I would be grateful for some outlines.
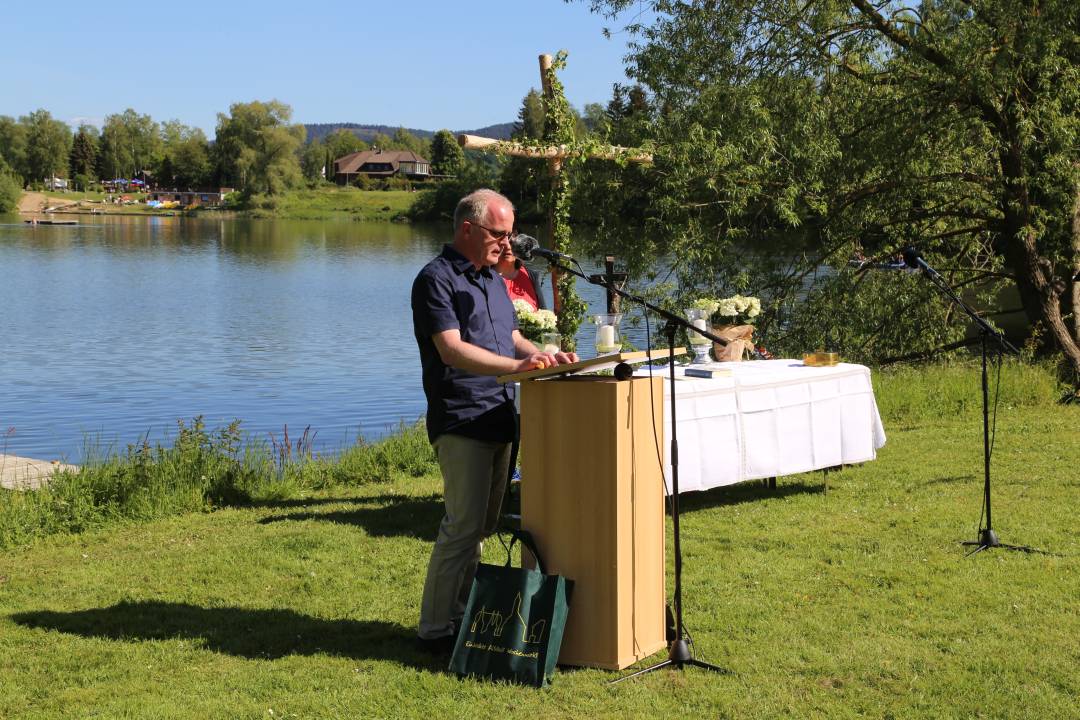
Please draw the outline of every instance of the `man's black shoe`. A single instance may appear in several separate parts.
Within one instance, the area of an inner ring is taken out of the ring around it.
[[[447,635],[435,638],[416,638],[416,645],[419,650],[432,655],[443,656],[447,656],[451,655],[455,644],[455,635]]]

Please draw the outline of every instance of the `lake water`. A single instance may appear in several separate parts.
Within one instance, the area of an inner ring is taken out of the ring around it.
[[[178,420],[202,415],[211,429],[239,418],[247,434],[266,439],[286,426],[295,438],[310,424],[320,451],[334,451],[354,442],[358,434],[371,441],[422,416],[425,409],[409,302],[412,278],[449,238],[449,226],[124,217],[81,217],[79,226],[27,226],[15,215],[0,220],[0,249],[0,453],[81,462],[86,446],[120,450],[146,436],[153,442],[170,438]],[[578,283],[592,313],[605,311],[602,289]],[[591,324],[578,337],[583,356],[591,355]]]

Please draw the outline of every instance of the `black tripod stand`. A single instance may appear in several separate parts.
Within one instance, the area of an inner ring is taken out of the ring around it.
[[[983,509],[986,526],[980,528],[977,540],[964,541],[960,544],[976,548],[967,554],[972,555],[989,548],[1005,548],[1030,553],[1044,552],[1027,546],[1012,545],[1001,543],[992,528],[991,499],[991,451],[989,429],[988,354],[988,338],[993,338],[996,342],[998,353],[1010,352],[1017,353],[1017,349],[1007,341],[1003,335],[992,327],[958,296],[953,288],[923,259],[914,247],[904,249],[903,256],[907,266],[920,269],[928,277],[938,290],[964,311],[979,328],[981,352],[981,376],[984,472]]]
[[[613,681],[613,684],[670,666],[680,670],[688,665],[719,673],[726,673],[730,671],[694,658],[691,652],[683,620],[682,583],[682,565],[679,500],[679,469],[676,412],[675,363],[674,357],[675,337],[679,326],[690,327],[687,321],[663,310],[655,309],[666,318],[665,333],[669,346],[668,363],[670,390],[671,440],[670,448],[672,472],[672,490],[671,501],[673,528],[674,560],[674,604],[676,634],[669,647],[668,659]],[[700,329],[694,329],[698,333],[716,341],[725,342]],[[641,301],[648,309],[653,307],[647,303]]]
[[[675,337],[679,327],[691,328],[688,321],[666,310],[656,306],[605,281],[604,276],[598,275],[590,277],[559,262],[560,259],[573,260],[571,258],[544,250],[541,255],[557,268],[576,276],[651,310],[666,320],[665,332],[668,343],[668,364],[670,387],[671,441],[670,447],[672,474],[671,510],[673,521],[674,564],[674,590],[675,638],[670,642],[668,659],[657,664],[612,681],[616,683],[670,666],[680,670],[689,665],[724,674],[730,671],[693,658],[683,622],[681,537],[680,532],[678,452],[676,415],[675,372]],[[695,326],[693,331],[725,346],[727,341]],[[623,374],[617,366],[616,378]],[[521,257],[526,260],[531,257]]]

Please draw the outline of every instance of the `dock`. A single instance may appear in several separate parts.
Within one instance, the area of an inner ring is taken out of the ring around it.
[[[43,219],[28,219],[23,222],[33,225],[58,225],[73,226],[78,224],[78,220],[65,220]]]
[[[28,490],[37,489],[48,482],[49,478],[56,472],[60,470],[78,470],[77,466],[61,463],[57,461],[39,460],[11,455],[0,454],[0,487],[12,490]]]

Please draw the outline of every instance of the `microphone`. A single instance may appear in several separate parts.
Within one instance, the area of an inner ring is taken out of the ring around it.
[[[917,249],[913,246],[908,246],[903,249],[902,254],[905,264],[910,267],[915,268],[921,268],[925,262]]]
[[[551,250],[544,249],[539,246],[539,242],[533,237],[523,234],[519,234],[510,241],[513,254],[518,258],[525,261],[531,260],[535,256],[544,258],[550,261],[563,260],[574,260],[571,256]]]

